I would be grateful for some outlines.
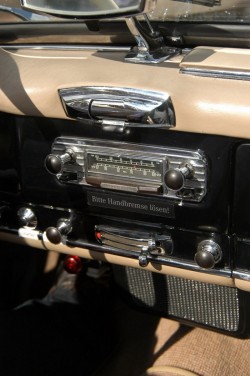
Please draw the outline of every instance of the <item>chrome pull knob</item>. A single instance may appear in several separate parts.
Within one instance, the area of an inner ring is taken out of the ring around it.
[[[66,219],[60,219],[57,224],[57,227],[48,227],[46,230],[46,235],[49,241],[54,244],[58,244],[62,242],[63,236],[68,235],[72,230],[72,224],[70,220]]]
[[[166,173],[164,177],[165,185],[166,183],[167,188],[172,190],[177,191],[183,188],[185,183],[185,180],[188,179],[192,178],[194,174],[194,169],[192,165],[188,163],[186,163],[186,164],[176,169],[169,169]]]
[[[206,269],[210,269],[214,267],[222,258],[222,251],[220,245],[214,241],[210,239],[209,240],[205,240],[200,242],[198,245],[197,251],[195,255],[195,260],[197,264],[201,267]]]
[[[61,173],[63,168],[65,164],[70,162],[72,163],[76,161],[76,157],[74,151],[70,149],[67,149],[65,153],[61,155],[51,154],[48,155],[45,160],[45,166],[48,171],[52,174],[56,174]]]
[[[32,209],[26,207],[22,207],[18,210],[17,215],[19,220],[20,226],[25,228],[34,229],[37,227],[37,218],[35,214]]]

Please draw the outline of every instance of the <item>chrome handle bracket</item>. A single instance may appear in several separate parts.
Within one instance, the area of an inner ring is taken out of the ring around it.
[[[104,87],[95,86],[93,87],[84,87],[60,89],[59,92],[66,114],[70,117],[102,126],[104,130],[114,130],[122,132],[129,127],[145,127],[150,128],[154,127],[161,128],[171,128],[175,126],[175,114],[173,105],[170,96],[165,93],[128,88]]]

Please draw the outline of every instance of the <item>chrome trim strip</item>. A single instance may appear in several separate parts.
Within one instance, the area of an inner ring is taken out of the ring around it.
[[[227,277],[228,278],[232,278],[232,274],[230,269],[209,269],[211,270],[204,269],[193,263],[195,262],[174,259],[170,257],[159,256],[155,257],[155,256],[148,254],[148,261],[157,264],[170,266],[172,267],[184,269],[197,272],[219,276]],[[65,245],[70,246],[84,248],[102,253],[107,253],[121,256],[127,258],[138,259],[141,252],[128,250],[126,251],[112,247],[101,245],[96,244],[83,241],[73,241],[67,240]]]
[[[40,249],[66,254],[71,254],[78,255],[83,258],[99,260],[115,264],[132,266],[140,269],[138,257],[128,257],[128,253],[126,252],[127,257],[122,257],[117,254],[113,254],[110,252],[106,253],[97,246],[94,249],[87,246],[83,247],[83,243],[78,245],[74,242],[73,248],[68,241],[68,245],[62,244],[54,245],[47,240],[42,233],[39,233],[36,239],[27,238],[19,236],[16,230],[5,229],[1,226],[0,233],[0,239],[5,241],[12,242],[19,244],[23,244]],[[190,279],[198,280],[203,282],[217,284],[232,287],[236,287],[229,271],[225,273],[221,273],[216,270],[211,270],[209,271],[196,268],[195,270],[178,267],[178,265],[158,265],[153,261],[148,266],[143,269],[160,273],[179,276]]]
[[[188,270],[207,274],[232,278],[232,274],[230,269],[212,269],[208,270],[204,269],[193,263],[195,262],[174,259],[170,257],[157,256],[157,257],[149,254],[147,259],[151,262],[156,264],[165,265]],[[86,248],[92,251],[96,251],[102,253],[106,253],[110,254],[117,255],[127,258],[138,259],[140,252],[136,251],[126,250],[126,251],[112,247],[107,246],[89,242],[85,241],[75,240],[77,241],[66,240],[65,245],[72,247]],[[18,230],[8,228],[0,227],[0,233],[12,234],[18,236]],[[38,231],[35,231],[37,235],[37,239],[40,239],[42,237],[42,233]],[[234,277],[237,272],[233,272],[233,277]]]
[[[126,52],[130,51],[131,47],[127,46],[109,46],[101,45],[103,46],[97,45],[63,45],[65,44],[59,45],[49,45],[23,44],[19,45],[19,44],[6,45],[0,44],[0,48],[7,50],[20,50],[24,49],[33,50],[42,50],[63,51],[92,51],[92,50],[100,52]]]
[[[249,281],[250,283],[250,270],[249,272],[241,271],[233,271],[232,276],[233,278],[242,280],[247,281]]]
[[[230,71],[210,69],[209,70],[193,68],[181,68],[180,71],[181,74],[186,74],[196,76],[214,78],[226,79],[241,80],[246,81],[250,80],[250,72],[238,71]]]

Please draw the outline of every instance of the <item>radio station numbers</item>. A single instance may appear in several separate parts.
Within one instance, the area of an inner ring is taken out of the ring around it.
[[[88,173],[103,175],[109,175],[113,177],[133,178],[141,180],[148,180],[156,182],[161,182],[162,176],[162,162],[158,161],[143,159],[136,158],[132,158],[125,156],[114,156],[97,153],[87,153],[87,169]]]

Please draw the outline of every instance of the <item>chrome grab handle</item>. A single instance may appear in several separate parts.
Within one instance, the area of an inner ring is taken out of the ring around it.
[[[114,119],[116,118],[120,120],[126,120],[128,116],[128,109],[125,103],[121,100],[108,100],[96,99],[98,100],[93,100],[90,104],[90,113],[92,117],[99,120],[108,119]]]
[[[70,117],[81,120],[91,120],[95,123],[102,125],[116,125],[119,121],[119,128],[123,124],[124,127],[151,127],[170,128],[175,126],[175,115],[173,105],[170,97],[167,93],[162,93],[129,88],[99,87],[81,87],[75,88],[60,89],[59,92],[66,114]]]

